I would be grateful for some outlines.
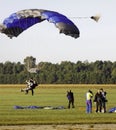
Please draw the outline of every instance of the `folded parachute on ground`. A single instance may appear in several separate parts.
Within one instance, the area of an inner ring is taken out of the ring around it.
[[[57,12],[47,10],[37,9],[25,9],[27,10],[22,10],[12,14],[2,22],[4,23],[0,25],[0,32],[6,34],[8,37],[13,38],[11,37],[16,37],[24,31],[30,27],[45,20],[49,21],[50,23],[54,23],[57,28],[58,28],[60,33],[65,33],[63,34],[68,35],[75,38],[78,38],[80,33],[79,30],[75,24],[69,19],[65,16]]]

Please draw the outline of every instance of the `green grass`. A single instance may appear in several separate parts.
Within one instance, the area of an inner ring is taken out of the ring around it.
[[[94,123],[92,124],[101,123],[116,123],[116,114],[114,113],[100,113],[96,114],[95,111],[95,105],[93,102],[93,113],[91,114],[86,114],[85,109],[86,108],[85,101],[85,94],[88,89],[91,89],[94,93],[95,94],[97,90],[98,89],[102,87],[106,90],[108,94],[107,97],[108,98],[107,109],[111,108],[116,106],[116,85],[67,85],[63,84],[65,85],[40,85],[40,87],[36,88],[35,91],[35,95],[33,96],[32,97],[30,92],[28,95],[24,95],[26,94],[20,92],[20,88],[26,86],[22,85],[0,85],[0,125],[17,125],[44,124],[69,124],[67,123],[73,124],[77,124],[75,123],[82,124],[89,124]],[[16,105],[21,106],[28,106],[32,105],[41,106],[63,106],[67,108],[68,100],[67,102],[66,94],[67,90],[71,90],[70,89],[74,92],[75,102],[75,108],[73,109],[54,110],[36,109],[14,109],[15,104]]]

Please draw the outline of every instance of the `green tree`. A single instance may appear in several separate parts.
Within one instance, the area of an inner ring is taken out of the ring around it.
[[[24,64],[27,70],[32,69],[30,68],[35,68],[36,66],[36,58],[32,57],[33,56],[29,56],[24,59]]]

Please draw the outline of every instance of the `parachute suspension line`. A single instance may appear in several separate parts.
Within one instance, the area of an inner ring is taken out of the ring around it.
[[[76,19],[89,19],[89,18],[94,20],[94,21],[98,22],[101,16],[99,15],[94,15],[96,16],[86,17],[71,17],[69,18]]]
[[[87,19],[91,17],[71,17],[69,18],[76,19]]]

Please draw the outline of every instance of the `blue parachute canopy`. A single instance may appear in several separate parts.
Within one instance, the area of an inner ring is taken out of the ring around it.
[[[115,113],[116,111],[116,107],[111,108],[109,109],[109,113]]]
[[[68,35],[75,38],[78,38],[80,34],[79,30],[75,24],[69,19],[65,16],[57,12],[47,10],[39,9],[25,9],[27,10],[22,10],[12,14],[2,22],[4,23],[0,25],[0,32],[6,34],[8,37],[13,38],[11,37],[16,37],[21,33],[30,27],[45,20],[46,20],[51,23],[55,23],[53,24],[58,28],[60,33],[65,33],[63,34]]]

